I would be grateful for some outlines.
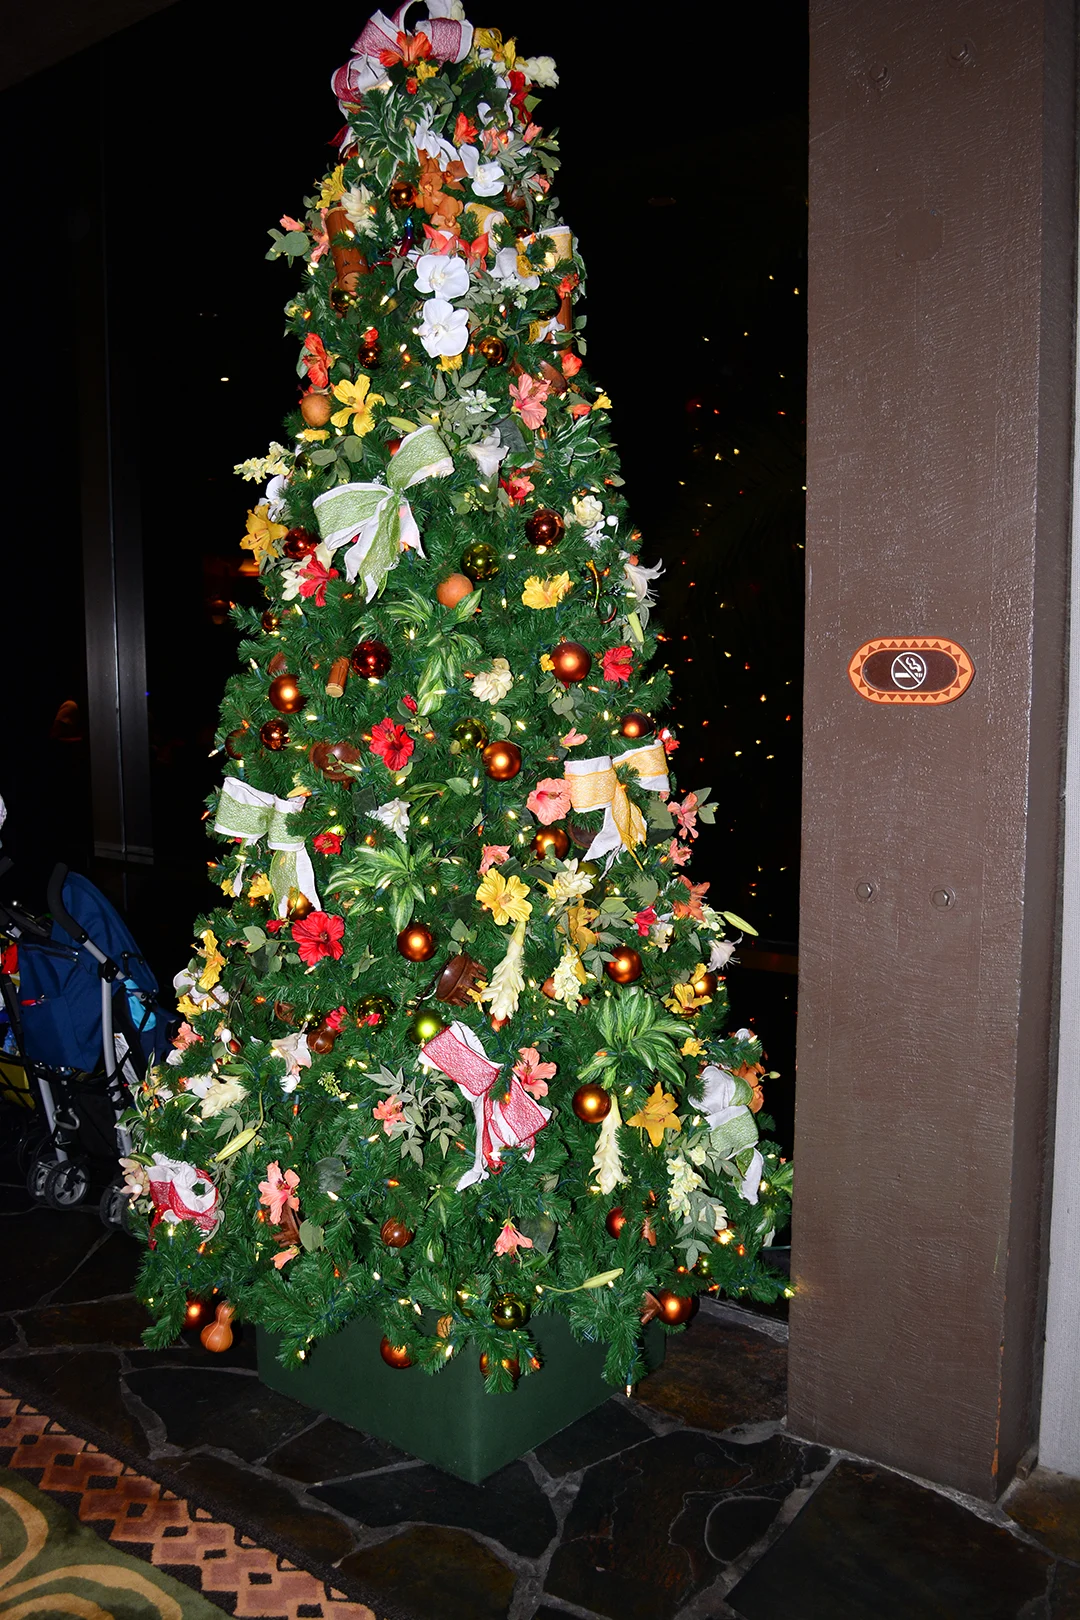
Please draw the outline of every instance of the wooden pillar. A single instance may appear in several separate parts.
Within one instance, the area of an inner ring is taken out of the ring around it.
[[[1046,1226],[1045,1168],[1055,1014],[1074,307],[1076,23],[1067,0],[811,0],[810,317],[805,804],[790,1410],[791,1430],[993,1499],[1034,1437]],[[910,685],[877,702],[859,694],[847,671],[857,648],[877,637],[947,638],[969,653],[975,676],[956,701],[913,701]]]

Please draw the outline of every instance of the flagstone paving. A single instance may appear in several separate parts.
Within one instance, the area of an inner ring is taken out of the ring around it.
[[[13,1179],[0,1188],[0,1243],[4,1255],[0,1318],[0,1381],[71,1429],[210,1513],[217,1514],[385,1620],[925,1620],[1076,1620],[1080,1613],[1080,1485],[1039,1470],[995,1507],[960,1501],[870,1463],[803,1442],[783,1429],[786,1347],[783,1325],[706,1303],[688,1332],[670,1339],[666,1363],[629,1399],[621,1394],[476,1487],[265,1389],[256,1375],[253,1337],[241,1331],[225,1356],[208,1354],[193,1331],[165,1352],[141,1348],[143,1317],[130,1292],[140,1251],[125,1235],[105,1235],[93,1212],[30,1210]]]

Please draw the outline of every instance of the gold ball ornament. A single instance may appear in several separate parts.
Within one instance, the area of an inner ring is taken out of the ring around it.
[[[410,1040],[419,1047],[424,1045],[447,1028],[445,1021],[434,1012],[422,1011],[413,1018],[406,1032]]]
[[[410,209],[416,204],[418,194],[416,186],[410,181],[398,178],[392,182],[388,191],[388,201],[391,207],[396,210],[403,211]]]
[[[266,609],[261,616],[261,623],[263,630],[269,634],[277,630],[280,625],[280,615],[275,611],[271,609]]]
[[[313,904],[309,898],[296,889],[290,888],[287,899],[286,914],[289,921],[294,922],[301,921],[310,914],[313,909]]]
[[[424,962],[434,955],[437,947],[434,933],[426,924],[414,921],[399,932],[396,943],[399,953],[409,961]]]
[[[507,345],[503,339],[494,335],[490,335],[481,339],[478,348],[482,357],[489,366],[503,365],[507,357]]]
[[[389,1217],[382,1224],[380,1230],[380,1238],[387,1247],[398,1249],[403,1248],[413,1241],[415,1235],[402,1220],[394,1217]]]
[[[605,1219],[606,1230],[612,1238],[618,1238],[622,1231],[627,1219],[624,1209],[620,1207],[613,1207],[608,1213]]]
[[[710,971],[704,971],[691,981],[692,987],[696,997],[713,997],[716,993],[719,982],[717,974]]]
[[[630,740],[637,740],[650,734],[655,728],[655,721],[648,715],[640,711],[632,711],[622,717],[620,724],[620,731],[622,736]]]
[[[462,573],[453,573],[436,587],[436,598],[443,607],[452,608],[472,592],[474,588],[472,580]]]
[[[380,1354],[385,1363],[389,1366],[396,1369],[402,1369],[410,1367],[412,1363],[407,1347],[398,1345],[393,1345],[385,1335],[380,1342]]]
[[[272,681],[268,691],[268,697],[271,704],[281,713],[295,713],[305,704],[306,698],[301,692],[296,678],[290,674],[281,674]]]
[[[288,728],[282,720],[273,719],[264,723],[260,728],[259,735],[264,746],[271,751],[279,751],[287,745],[289,740],[289,733]]]
[[[308,392],[302,398],[300,404],[301,415],[308,427],[321,428],[326,426],[332,413],[332,402],[327,394],[316,392]]]
[[[655,1290],[655,1296],[660,1306],[660,1313],[664,1321],[671,1325],[680,1325],[689,1321],[697,1309],[697,1301],[696,1296],[682,1297],[668,1290]]]
[[[579,1119],[585,1122],[598,1124],[606,1118],[611,1108],[611,1096],[602,1086],[595,1084],[585,1084],[578,1088],[572,1099],[573,1110]]]
[[[525,526],[527,538],[534,546],[546,549],[554,548],[565,532],[565,523],[560,514],[553,510],[545,508],[539,508],[530,515]]]
[[[569,850],[570,840],[565,830],[557,826],[539,828],[533,839],[533,847],[536,854],[542,859],[552,856],[560,860],[565,858]]]
[[[592,656],[583,645],[571,641],[561,641],[550,653],[555,677],[565,685],[582,681],[587,677],[592,666]]]
[[[642,960],[638,952],[629,946],[619,946],[613,951],[611,959],[605,963],[605,972],[615,983],[623,985],[632,983],[641,977],[643,970]]]
[[[473,749],[485,746],[488,741],[488,729],[481,719],[469,717],[458,722],[451,730],[451,737],[465,749]]]
[[[489,778],[498,781],[507,781],[516,776],[521,768],[522,758],[520,749],[514,743],[503,741],[497,741],[488,744],[483,750],[482,759],[484,769]]]
[[[449,1314],[438,1317],[436,1325],[436,1332],[437,1336],[443,1339],[449,1338],[453,1327],[453,1316]]]
[[[462,571],[475,583],[487,582],[499,572],[499,557],[495,547],[486,541],[478,540],[466,547],[461,556],[460,562]]]
[[[493,1303],[491,1309],[491,1320],[496,1327],[509,1330],[522,1328],[529,1317],[530,1311],[526,1301],[513,1293],[507,1293],[498,1297]]]

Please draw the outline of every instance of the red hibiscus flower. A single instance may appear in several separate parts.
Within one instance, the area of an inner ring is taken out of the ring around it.
[[[292,925],[292,936],[302,960],[307,966],[315,966],[325,955],[337,960],[341,958],[344,948],[341,942],[345,927],[344,918],[321,911],[313,911]]]
[[[316,606],[321,607],[325,606],[327,584],[331,579],[339,577],[339,572],[335,569],[328,569],[313,555],[308,558],[300,575],[299,592],[303,598],[313,598]]]
[[[324,832],[314,836],[312,841],[316,850],[325,855],[336,855],[340,853],[342,846],[342,839],[340,835],[329,832]]]
[[[387,717],[372,728],[370,751],[382,759],[389,770],[395,771],[401,769],[407,762],[413,753],[415,745],[405,728]]]
[[[651,928],[658,920],[657,914],[653,906],[648,906],[634,915],[634,923],[640,936],[647,937]]]
[[[307,372],[310,385],[315,388],[322,389],[327,387],[329,382],[328,359],[323,340],[317,334],[309,333],[305,338],[302,360]]]
[[[624,644],[605,651],[602,658],[602,667],[605,680],[615,683],[628,681],[632,672],[632,648],[628,645]]]
[[[659,733],[659,737],[661,741],[666,755],[670,755],[674,753],[680,745],[679,741],[669,728],[663,727]]]

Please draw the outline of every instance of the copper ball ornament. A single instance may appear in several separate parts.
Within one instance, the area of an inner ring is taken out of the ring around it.
[[[633,983],[642,976],[643,968],[642,959],[638,952],[631,947],[625,945],[616,947],[609,961],[605,963],[605,973],[616,983],[622,985]]]
[[[660,1307],[660,1314],[663,1320],[670,1325],[681,1325],[690,1320],[697,1308],[696,1296],[680,1296],[668,1290],[655,1290],[655,1297]]]
[[[537,508],[526,521],[525,529],[528,540],[536,547],[550,549],[555,546],[565,533],[565,524],[561,515],[556,511],[546,508]]]
[[[224,748],[227,755],[234,760],[239,760],[243,758],[244,748],[247,733],[244,728],[239,728],[228,733],[224,739]]]
[[[499,557],[495,547],[486,541],[476,540],[464,549],[461,555],[460,563],[462,571],[475,583],[487,582],[499,572]]]
[[[314,535],[302,527],[298,526],[289,530],[282,544],[283,553],[293,561],[301,561],[313,554],[320,543],[319,535]]]
[[[305,704],[306,698],[301,692],[296,678],[290,674],[282,674],[272,681],[268,691],[268,699],[272,706],[283,713],[295,713]]]
[[[394,1003],[390,997],[378,994],[372,994],[361,999],[357,1006],[355,1020],[358,1027],[378,1027],[385,1023],[394,1010]]]
[[[451,736],[464,749],[481,748],[487,744],[489,733],[483,721],[475,717],[469,717],[460,721],[451,728]]]
[[[329,299],[332,307],[336,314],[342,316],[348,311],[356,307],[358,303],[358,298],[356,292],[335,282],[331,287],[329,293]]]
[[[274,609],[266,609],[261,616],[261,626],[265,632],[270,633],[277,631],[280,626],[280,616]]]
[[[491,1309],[491,1319],[495,1326],[506,1330],[519,1329],[527,1322],[530,1313],[528,1303],[523,1299],[512,1293],[507,1293],[498,1297],[493,1303]]]
[[[448,1027],[444,1020],[433,1012],[423,1010],[414,1016],[407,1029],[406,1033],[410,1041],[419,1046],[423,1046]]]
[[[564,859],[570,849],[570,840],[565,830],[557,825],[539,828],[533,839],[533,847],[536,854],[542,859],[552,856],[560,860]]]
[[[289,1026],[293,1026],[296,1021],[297,1009],[294,1005],[281,1000],[276,1000],[274,1004],[274,1014],[277,1019]]]
[[[328,781],[340,783],[352,783],[355,779],[354,772],[340,768],[345,765],[356,765],[362,758],[360,750],[350,743],[345,741],[321,742],[313,744],[309,750],[309,759]]]
[[[522,758],[520,749],[514,743],[500,740],[489,744],[483,749],[482,760],[484,769],[489,778],[498,781],[507,781],[517,775],[521,768]]]
[[[478,980],[487,976],[485,967],[466,953],[461,953],[451,958],[442,970],[435,989],[436,998],[446,1004],[464,1007],[471,1005],[472,998],[469,993]]]
[[[640,711],[631,711],[622,717],[620,724],[620,732],[622,736],[630,740],[636,740],[650,734],[655,728],[655,722],[650,716]]]
[[[398,952],[408,960],[414,962],[424,962],[434,955],[437,947],[434,933],[425,923],[413,921],[398,933],[396,944]]]
[[[540,986],[541,992],[545,997],[551,1000],[556,1000],[554,976],[549,976]]]
[[[259,735],[264,746],[271,751],[279,751],[287,745],[289,740],[289,733],[288,728],[282,720],[272,719],[260,726]]]
[[[410,181],[399,178],[391,183],[388,192],[388,201],[391,207],[396,210],[403,211],[410,209],[416,204],[418,194],[416,186]]]
[[[410,1367],[413,1363],[406,1347],[392,1344],[387,1337],[383,1336],[380,1345],[380,1354],[385,1363],[389,1366],[396,1369],[402,1369]]]
[[[354,648],[350,656],[350,664],[354,674],[371,679],[383,679],[392,666],[392,656],[390,650],[382,641],[375,639],[365,639]]]
[[[608,1213],[605,1219],[606,1230],[611,1237],[615,1238],[619,1237],[626,1223],[627,1217],[623,1208],[618,1206],[612,1208]]]
[[[572,1099],[573,1112],[584,1122],[598,1124],[606,1118],[611,1108],[611,1096],[602,1086],[595,1084],[584,1084],[578,1088]]]
[[[336,1039],[334,1031],[321,1025],[315,1029],[309,1031],[306,1037],[306,1043],[310,1051],[318,1055],[327,1055],[333,1051]]]
[[[482,357],[489,366],[503,365],[507,357],[507,345],[503,339],[494,335],[488,335],[481,339],[478,348]]]
[[[436,598],[443,607],[450,608],[454,607],[475,589],[472,580],[462,573],[454,573],[449,576],[436,587]]]
[[[361,368],[369,371],[378,368],[381,360],[381,349],[379,343],[375,342],[361,344],[358,350],[358,362]]]
[[[592,656],[583,645],[571,641],[561,641],[552,651],[550,655],[556,678],[565,685],[582,681],[587,677],[592,666]]]
[[[713,997],[716,993],[719,982],[717,974],[706,970],[694,977],[691,982],[695,997]]]
[[[520,1364],[517,1358],[505,1357],[500,1359],[502,1367],[509,1372],[512,1378],[516,1381],[520,1374]],[[490,1359],[486,1352],[482,1352],[479,1359],[480,1370],[485,1379],[488,1375],[490,1368]]]
[[[398,1249],[403,1248],[413,1241],[415,1235],[401,1219],[394,1217],[389,1217],[382,1224],[380,1230],[380,1238],[387,1247]]]
[[[300,404],[301,415],[308,427],[321,428],[326,426],[332,413],[332,402],[327,394],[316,392],[309,392],[302,397]]]

